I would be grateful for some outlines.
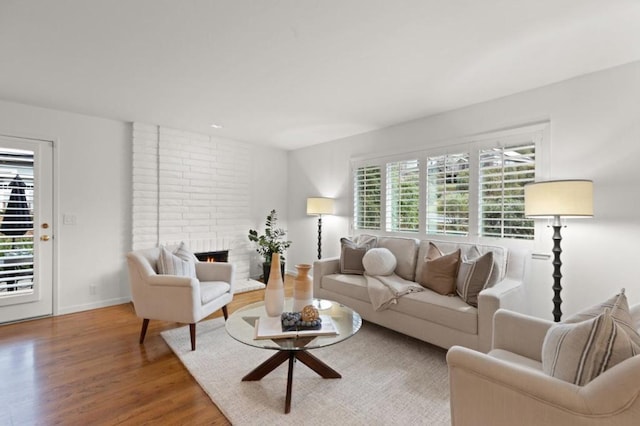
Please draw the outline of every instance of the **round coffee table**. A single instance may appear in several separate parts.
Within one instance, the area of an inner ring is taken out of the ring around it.
[[[320,316],[325,315],[330,317],[336,329],[338,334],[322,336],[308,336],[295,338],[273,339],[255,339],[255,322],[261,317],[267,317],[263,302],[254,303],[237,310],[227,318],[225,327],[228,334],[236,340],[244,344],[258,348],[278,351],[242,378],[242,381],[256,381],[260,380],[284,362],[289,360],[285,406],[285,413],[290,413],[294,361],[298,360],[310,368],[323,378],[341,378],[340,374],[308,351],[329,346],[343,341],[354,335],[361,328],[362,320],[359,314],[350,308],[336,302],[314,298],[313,305],[319,307]],[[291,311],[292,299],[285,299],[285,312]]]

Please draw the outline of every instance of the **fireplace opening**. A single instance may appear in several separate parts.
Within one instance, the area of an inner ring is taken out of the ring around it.
[[[204,262],[228,262],[229,250],[224,250],[220,251],[214,251],[195,253],[194,254],[199,261]]]

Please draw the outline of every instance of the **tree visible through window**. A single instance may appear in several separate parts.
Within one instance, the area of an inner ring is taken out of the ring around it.
[[[480,194],[480,235],[488,237],[529,239],[533,239],[534,231],[534,221],[524,217],[524,185],[535,180],[535,144],[527,144],[521,146],[489,149],[480,151],[480,174],[479,178]]]
[[[426,190],[427,195],[426,206],[426,234],[457,235],[467,235],[469,231],[469,153],[428,157],[426,175]]]
[[[378,158],[365,160],[355,166],[353,173],[354,215],[354,229],[421,233],[429,235],[463,236],[522,239],[534,239],[534,221],[524,217],[524,185],[535,181],[536,171],[540,166],[536,160],[536,149],[543,147],[548,134],[547,124],[536,124],[530,126],[482,135],[476,139],[469,139],[457,146],[459,150],[449,146],[447,154],[437,155],[426,150],[420,153],[413,153],[411,159],[403,160]]]
[[[417,159],[412,160],[388,163],[386,169],[386,180],[387,184],[386,193],[387,231],[404,231],[417,232],[419,229],[419,195],[420,191],[419,174],[419,163]]]

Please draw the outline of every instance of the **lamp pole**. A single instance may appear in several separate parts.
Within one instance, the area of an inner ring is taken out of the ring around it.
[[[317,257],[320,261],[321,257],[321,240],[322,220],[322,215],[318,215],[318,240],[317,253]]]
[[[553,287],[554,294],[553,301],[554,305],[553,314],[555,322],[560,322],[562,314],[561,307],[562,302],[561,293],[562,288],[561,283],[562,274],[561,271],[562,262],[560,257],[562,252],[561,245],[562,236],[561,235],[561,228],[562,228],[560,216],[554,216],[553,229],[554,230],[552,240],[553,238],[554,243],[552,251],[554,255],[554,258],[552,263],[554,267],[553,274]]]

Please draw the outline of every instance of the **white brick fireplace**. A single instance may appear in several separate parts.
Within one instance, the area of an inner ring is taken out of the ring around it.
[[[229,250],[229,261],[236,264],[236,279],[247,279],[250,272],[250,259],[253,249],[249,244],[247,234],[250,224],[249,175],[246,170],[250,153],[248,144],[151,125],[133,123],[133,250],[157,246],[161,244],[174,244],[183,241],[195,252]]]

